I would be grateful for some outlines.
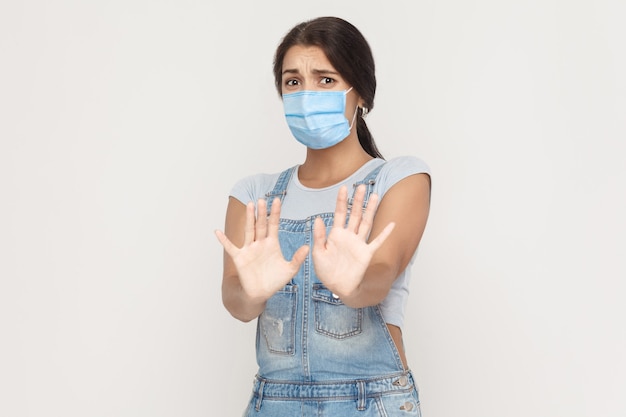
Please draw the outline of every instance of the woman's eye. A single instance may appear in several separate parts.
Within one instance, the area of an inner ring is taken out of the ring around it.
[[[321,81],[322,84],[330,84],[334,82],[335,81],[331,78],[329,77],[323,77]]]
[[[289,79],[291,80],[287,80],[285,84],[288,86],[294,86],[298,84],[298,81],[294,79]]]

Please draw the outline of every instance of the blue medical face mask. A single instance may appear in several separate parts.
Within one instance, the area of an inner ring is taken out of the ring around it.
[[[351,124],[345,117],[346,95],[352,88],[345,91],[300,91],[283,95],[284,110],[287,123],[293,135],[299,142],[312,149],[325,149],[336,145],[348,136],[355,120],[358,106],[355,111]]]

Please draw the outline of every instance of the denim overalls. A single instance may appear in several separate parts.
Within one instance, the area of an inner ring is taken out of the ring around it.
[[[401,359],[384,321],[378,306],[354,309],[346,306],[316,278],[310,253],[296,276],[281,290],[267,301],[265,310],[259,317],[257,324],[256,352],[259,371],[254,383],[252,397],[245,416],[272,417],[287,417],[420,416],[418,394],[411,373],[403,368]],[[332,225],[334,213],[323,213],[301,220],[280,219],[279,239],[284,258],[290,259],[298,248],[305,244],[313,246],[313,224],[316,217],[322,217],[328,231]],[[273,198],[285,199],[288,184],[298,167],[293,167],[281,173],[272,191],[266,194],[268,216]],[[364,207],[371,194],[380,165],[354,186],[367,184]]]

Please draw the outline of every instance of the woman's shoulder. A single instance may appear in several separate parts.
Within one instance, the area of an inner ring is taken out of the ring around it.
[[[394,183],[408,176],[423,173],[430,176],[430,168],[423,159],[410,155],[405,155],[392,158],[386,161],[380,170],[379,179],[390,181]]]
[[[400,174],[406,173],[408,175],[423,173],[430,174],[430,168],[424,160],[418,157],[411,155],[405,155],[392,158],[386,161],[386,162],[380,171],[393,172]]]
[[[392,158],[384,162],[377,177],[375,188],[375,192],[381,197],[394,185],[405,178],[412,175],[421,174],[431,175],[430,167],[420,158],[410,155],[405,155]]]
[[[234,197],[245,204],[250,201],[256,202],[260,198],[264,198],[266,193],[268,193],[273,187],[283,171],[279,172],[271,173],[259,173],[245,176],[238,180],[232,188],[230,194],[230,196]]]

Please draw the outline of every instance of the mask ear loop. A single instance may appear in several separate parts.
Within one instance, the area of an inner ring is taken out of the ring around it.
[[[349,130],[351,130],[353,126],[356,119],[356,118],[358,111],[358,104],[356,108],[350,125]]]
[[[355,111],[350,125],[349,130],[351,130],[353,126],[356,119],[357,114],[358,110],[358,104],[357,107],[356,106]],[[353,86],[346,90],[345,90],[344,94],[347,95],[353,88]]]

